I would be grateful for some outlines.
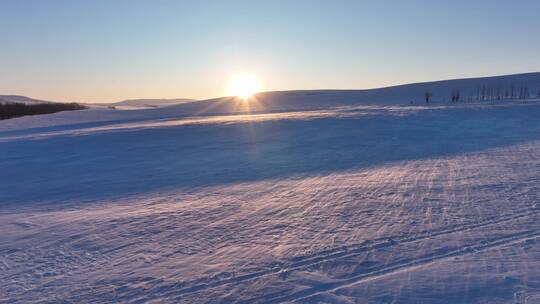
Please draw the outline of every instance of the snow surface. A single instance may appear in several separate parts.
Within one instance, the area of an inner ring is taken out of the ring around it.
[[[540,101],[507,101],[466,104],[405,105],[394,103],[347,102],[347,94],[305,95],[288,104],[261,97],[259,106],[228,99],[193,103],[152,110],[124,111],[97,109],[19,118],[0,122],[0,303],[101,303],[106,302],[161,303],[539,303],[540,294]]]

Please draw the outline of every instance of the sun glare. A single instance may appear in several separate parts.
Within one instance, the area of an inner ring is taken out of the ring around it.
[[[261,90],[261,85],[255,75],[249,74],[244,74],[236,76],[232,79],[229,85],[229,95],[238,97],[244,100],[248,100],[255,94]]]

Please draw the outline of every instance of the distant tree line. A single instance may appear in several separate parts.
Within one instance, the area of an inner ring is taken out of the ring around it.
[[[460,90],[458,89],[454,89],[452,92],[452,102],[458,102],[460,99]]]
[[[80,110],[85,109],[88,107],[75,103],[44,103],[34,104],[12,103],[0,103],[0,119],[6,119],[16,117],[29,115],[48,114],[63,111]]]
[[[518,85],[514,84],[508,86],[494,85],[496,86],[483,85],[479,86],[476,90],[464,98],[468,101],[488,101],[499,100],[522,99],[527,99],[535,96],[531,94],[527,85],[525,84]],[[450,99],[453,102],[457,102],[463,99],[459,88],[451,90]],[[432,90],[426,89],[424,93],[424,98],[426,103],[429,103],[433,96]],[[539,90],[536,97],[540,98],[540,92]]]
[[[488,86],[484,85],[476,89],[476,93],[472,96],[469,96],[469,100],[481,101],[488,100],[497,100],[520,99],[527,99],[531,97],[528,86],[525,84],[519,85],[513,84],[509,86]]]
[[[430,90],[426,90],[424,94],[426,104],[427,102],[428,104],[433,95],[431,91]]]

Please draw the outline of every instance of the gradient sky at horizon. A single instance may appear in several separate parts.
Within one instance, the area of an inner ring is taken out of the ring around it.
[[[134,98],[209,98],[227,95],[227,81],[236,74],[246,72],[257,74],[265,90],[340,88],[367,88],[422,81],[540,71],[540,0],[499,1],[455,1],[421,0],[399,1],[326,1],[321,0],[275,1],[240,0],[222,1],[140,1],[0,0],[0,94],[16,94],[57,101],[109,102]]]

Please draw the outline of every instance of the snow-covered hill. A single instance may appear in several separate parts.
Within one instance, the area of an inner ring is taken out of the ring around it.
[[[200,115],[214,115],[248,113],[267,113],[289,111],[322,110],[330,108],[347,106],[384,105],[419,105],[425,105],[425,93],[428,89],[433,95],[430,101],[430,105],[450,104],[452,93],[456,90],[460,90],[460,100],[458,104],[492,100],[521,100],[519,94],[526,87],[529,99],[540,99],[540,72],[510,75],[438,81],[402,85],[382,88],[363,90],[315,90],[266,92],[257,94],[249,103],[234,97],[224,97],[206,100],[194,101],[187,99],[146,99],[127,101],[111,104],[101,104],[90,110],[67,113],[59,113],[31,118],[24,117],[13,120],[0,121],[0,130],[42,127],[58,124],[70,124],[106,121],[124,121],[195,116]],[[112,105],[119,109],[128,109],[132,111],[117,111],[110,109],[107,105]],[[161,103],[169,105],[164,107],[147,106]],[[498,91],[502,96],[497,96]]]
[[[15,95],[0,95],[0,103],[15,103],[30,104],[51,103],[53,103],[50,101],[41,100],[30,98],[30,97]]]
[[[177,98],[179,99],[139,99],[123,100],[125,101],[117,102],[110,105],[123,106],[162,106],[178,104],[186,103],[196,101],[192,99],[181,98]]]
[[[315,90],[293,91],[269,92],[257,94],[254,102],[245,103],[235,98],[229,97],[220,98],[177,106],[178,110],[195,113],[216,113],[249,112],[316,109],[339,106],[363,105],[370,104],[374,105],[389,104],[425,104],[425,94],[428,90],[432,95],[430,102],[438,104],[451,102],[453,93],[459,90],[460,102],[470,102],[486,100],[504,100],[524,98],[540,98],[540,72],[490,77],[448,80],[400,85],[382,88],[362,90]]]
[[[106,105],[115,107],[117,109],[126,109],[130,110],[141,109],[155,108],[181,104],[192,102],[196,101],[192,99],[180,98],[175,99],[136,99],[126,100],[114,103],[108,104]]]
[[[464,93],[491,79],[516,84],[520,78],[532,90],[538,74],[483,79],[427,83],[364,91],[307,91],[263,93],[251,103],[225,98],[147,110],[122,111],[93,109],[0,121],[0,303],[126,302],[135,303],[536,303],[540,294],[540,100],[524,99],[452,103],[435,98],[459,84]],[[433,91],[433,102],[409,104],[410,97],[428,88]]]

